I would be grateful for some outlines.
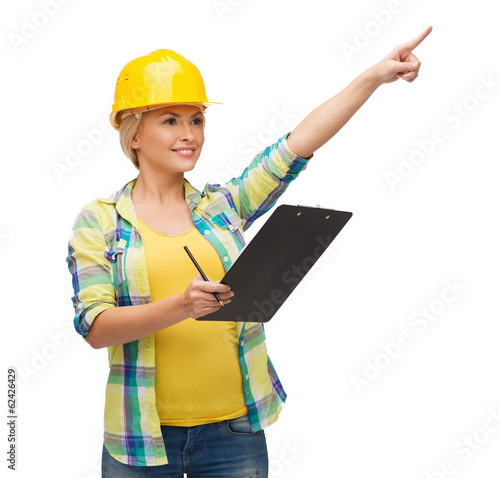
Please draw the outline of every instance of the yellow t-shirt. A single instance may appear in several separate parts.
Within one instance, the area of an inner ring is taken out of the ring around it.
[[[190,318],[155,334],[156,403],[161,425],[192,426],[219,421],[245,415],[247,411],[243,396],[243,384],[238,356],[238,339],[235,322],[199,321]],[[195,227],[183,235],[174,237],[161,234],[147,226],[139,218],[139,227],[144,246],[152,302],[183,292],[198,272],[183,247],[187,245],[206,275],[213,281],[220,280],[224,275],[224,269],[216,251]]]

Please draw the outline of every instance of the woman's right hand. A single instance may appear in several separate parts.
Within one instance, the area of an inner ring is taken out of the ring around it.
[[[213,293],[217,293],[225,305],[231,302],[231,299],[234,295],[229,286],[219,282],[205,281],[201,275],[197,275],[190,283],[183,294],[183,305],[189,318],[197,318],[202,317],[219,309],[221,305],[214,296]]]

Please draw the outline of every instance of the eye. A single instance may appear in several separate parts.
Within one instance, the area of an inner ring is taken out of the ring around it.
[[[201,118],[197,118],[193,119],[193,124],[198,125],[202,125],[203,123],[203,119]]]
[[[166,119],[163,123],[164,124],[172,125],[175,124],[175,118],[170,118]]]

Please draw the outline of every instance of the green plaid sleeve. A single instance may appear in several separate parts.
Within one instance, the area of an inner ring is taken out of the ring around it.
[[[108,308],[116,306],[116,298],[111,276],[110,264],[105,255],[107,245],[102,231],[96,216],[90,207],[86,207],[79,214],[72,229],[68,246],[67,264],[72,277],[72,282],[74,293],[72,299],[75,310],[74,324],[77,332],[83,336],[87,334],[95,318],[100,313]]]
[[[229,191],[235,208],[239,215],[243,220],[243,227],[245,231],[252,223],[256,219],[266,212],[273,206],[289,185],[307,165],[313,154],[308,158],[303,158],[293,153],[287,145],[287,139],[289,132],[276,142],[258,154],[240,176],[232,179],[220,188]]]

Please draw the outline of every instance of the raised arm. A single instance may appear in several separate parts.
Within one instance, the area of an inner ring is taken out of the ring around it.
[[[382,60],[361,74],[337,95],[328,100],[310,113],[291,133],[288,138],[288,146],[297,156],[308,157],[333,137],[349,120],[355,113],[367,100],[381,84],[394,82],[400,78],[409,82],[413,81],[418,75],[420,62],[412,52],[432,31],[432,26],[428,28],[415,38],[395,48]]]

